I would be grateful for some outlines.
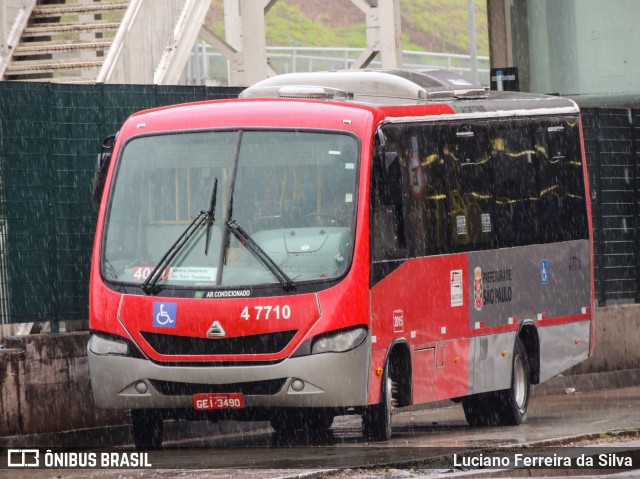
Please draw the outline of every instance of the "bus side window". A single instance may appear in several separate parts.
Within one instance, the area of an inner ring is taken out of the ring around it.
[[[410,173],[418,182],[417,186],[412,184],[411,195],[411,212],[410,219],[412,256],[416,257],[434,254],[444,254],[448,252],[448,237],[447,232],[448,224],[446,207],[448,190],[447,176],[450,169],[450,158],[445,157],[441,143],[442,130],[440,126],[429,125],[418,127],[412,133],[417,139],[417,148],[415,152],[414,166],[410,162],[409,167]]]
[[[488,142],[485,128],[481,125],[463,124],[452,128],[442,127],[440,138],[443,159],[446,163],[447,199],[447,212],[451,244],[454,251],[468,251],[485,249],[491,246],[493,237],[494,223],[491,200],[491,164],[488,152]]]
[[[455,170],[458,175],[457,182],[460,198],[464,207],[466,218],[466,245],[468,250],[474,250],[485,249],[491,246],[493,235],[493,213],[491,180],[493,175],[491,158],[488,149],[488,141],[486,129],[478,125],[473,125],[470,127],[456,131],[456,159],[459,163],[459,167]]]
[[[531,130],[525,123],[514,122],[510,123],[499,123],[491,132],[492,150],[491,154],[494,165],[494,181],[495,207],[502,213],[497,217],[500,219],[498,233],[498,247],[508,247],[538,243],[540,215],[538,210],[539,204],[539,188],[537,184],[537,158]]]
[[[587,214],[584,205],[584,187],[577,121],[573,125],[563,121],[543,124],[536,128],[536,146],[540,160],[540,196],[543,215],[543,229],[541,241],[546,243],[551,242],[586,238],[588,234]]]
[[[450,173],[448,176],[447,209],[448,221],[450,233],[451,243],[455,251],[465,250],[466,246],[469,242],[468,227],[468,210],[461,193],[460,175],[461,164],[464,160],[465,152],[464,146],[460,144],[460,137],[455,130],[451,130],[447,129],[445,135],[443,135],[443,151],[448,160],[450,168]]]
[[[565,149],[560,147],[561,141],[551,140],[549,127],[553,130],[556,138],[560,135],[560,131],[546,125],[540,125],[535,129],[536,149],[539,161],[540,193],[540,217],[542,221],[539,240],[543,243],[560,241],[563,229],[561,219],[561,208],[563,192],[561,185],[561,162],[565,156]]]
[[[374,159],[372,180],[373,182],[371,204],[372,202],[372,259],[380,261],[405,258],[407,246],[406,242],[403,193],[405,182],[403,176],[402,162],[398,146],[387,146],[385,153]]]

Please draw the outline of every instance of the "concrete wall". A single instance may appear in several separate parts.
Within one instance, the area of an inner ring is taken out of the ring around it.
[[[95,410],[90,385],[86,349],[88,332],[76,333],[34,335],[8,338],[0,351],[0,436],[14,435],[71,430],[95,427],[110,424],[122,424],[128,421],[126,414]]]
[[[0,436],[8,436],[79,429],[128,423],[126,413],[95,410],[90,386],[86,353],[87,332],[35,335],[7,338],[0,350]],[[640,369],[640,304],[596,309],[596,348],[592,357],[564,374],[576,375],[634,369]]]
[[[595,350],[593,355],[582,363],[569,370],[566,374],[586,374],[636,369],[640,369],[640,304],[630,304],[596,309],[596,329]]]

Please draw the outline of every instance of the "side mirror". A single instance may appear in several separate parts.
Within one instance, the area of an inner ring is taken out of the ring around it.
[[[97,159],[93,180],[92,199],[95,204],[100,204],[104,188],[106,176],[109,165],[114,144],[116,139],[116,135],[110,135],[103,139],[101,146],[101,151]]]

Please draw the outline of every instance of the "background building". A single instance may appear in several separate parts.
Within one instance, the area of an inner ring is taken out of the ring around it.
[[[605,97],[640,94],[640,27],[638,20],[640,13],[640,1],[631,0],[487,0],[488,9],[491,61],[492,67],[516,66],[519,70],[521,90],[564,95],[584,95]]]

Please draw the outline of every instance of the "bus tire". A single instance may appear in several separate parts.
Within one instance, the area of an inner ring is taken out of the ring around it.
[[[134,443],[136,449],[151,449],[160,447],[163,440],[164,421],[161,415],[155,411],[151,410],[131,410],[132,428],[132,432]]]
[[[465,416],[469,425],[473,427],[506,426],[523,424],[526,420],[530,394],[530,368],[526,352],[522,341],[518,338],[515,342],[512,366],[512,379],[510,388],[505,390],[476,394],[465,397],[462,401]]]
[[[362,416],[362,425],[364,438],[374,441],[386,441],[390,439],[392,432],[392,427],[393,395],[393,382],[386,367],[382,381],[382,401],[378,404],[368,407],[364,412]]]
[[[520,338],[517,338],[515,343],[512,366],[512,379],[510,388],[506,390],[498,392],[500,402],[503,406],[500,416],[502,425],[519,425],[526,422],[531,390],[530,379],[530,367],[526,350]]]

